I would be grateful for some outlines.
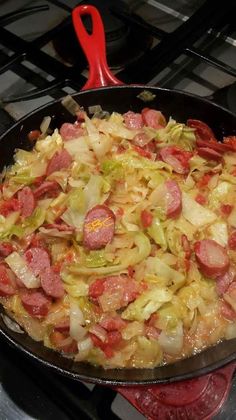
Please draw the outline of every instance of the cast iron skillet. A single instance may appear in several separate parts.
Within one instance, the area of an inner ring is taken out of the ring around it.
[[[98,11],[93,6],[79,6],[73,10],[73,19],[76,32],[82,47],[85,51],[90,65],[90,77],[85,86],[87,90],[74,95],[74,97],[86,110],[88,106],[100,104],[104,110],[123,113],[129,110],[139,111],[146,105],[136,96],[146,88],[157,96],[147,106],[161,110],[167,116],[171,116],[178,121],[185,121],[189,118],[204,120],[212,129],[220,140],[223,136],[236,134],[236,116],[220,106],[198,97],[183,92],[147,86],[123,86],[110,72],[108,68],[105,53],[105,41],[103,25]],[[65,358],[57,353],[46,348],[40,343],[35,342],[28,335],[15,333],[8,329],[0,316],[0,334],[4,337],[14,346],[38,362],[72,378],[101,384],[121,386],[142,385],[169,382],[195,377],[203,373],[207,373],[236,359],[236,339],[224,342],[197,355],[173,364],[153,369],[115,369],[107,370],[80,363],[74,363],[71,359]],[[27,139],[27,132],[38,128],[44,116],[50,115],[52,119],[51,128],[60,127],[63,122],[74,121],[73,117],[66,111],[59,101],[55,101],[34,111],[15,124],[5,133],[0,138],[0,168],[12,162],[13,153],[15,148],[31,149],[31,145]],[[84,28],[81,18],[82,15],[88,15],[92,18],[93,28],[92,34],[88,34]],[[108,85],[113,87],[103,87]]]

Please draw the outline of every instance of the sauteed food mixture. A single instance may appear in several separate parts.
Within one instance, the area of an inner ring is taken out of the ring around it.
[[[168,123],[160,111],[146,108],[139,113],[129,111],[123,115],[115,112],[102,118],[97,113],[91,118],[81,110],[75,124],[65,123],[51,135],[31,132],[31,137],[38,137],[32,151],[16,150],[14,164],[2,173],[0,204],[0,300],[10,316],[17,321],[34,340],[43,341],[44,345],[76,360],[106,367],[152,367],[165,363],[169,363],[195,353],[221,340],[236,337],[236,137],[231,136],[218,143],[211,129],[204,122],[189,119],[185,125],[170,118]],[[7,318],[9,327],[15,328],[14,323]]]

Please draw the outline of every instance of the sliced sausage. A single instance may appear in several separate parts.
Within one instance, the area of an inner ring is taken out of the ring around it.
[[[236,312],[232,309],[230,305],[223,301],[221,302],[220,303],[220,314],[226,319],[230,321],[232,321],[236,320]]]
[[[177,147],[173,146],[166,146],[161,149],[159,155],[160,159],[171,166],[175,172],[181,174],[185,174],[189,172],[189,162],[190,158],[194,155],[191,152],[185,151]]]
[[[47,176],[48,176],[56,171],[60,171],[61,169],[65,169],[69,167],[70,166],[72,162],[72,158],[65,148],[62,151],[58,152],[56,152],[50,160],[48,164],[46,172]]]
[[[50,267],[50,259],[48,253],[45,249],[38,247],[33,247],[29,249],[24,253],[24,257],[29,267],[35,276],[37,276],[44,270]]]
[[[229,249],[234,250],[236,250],[236,230],[234,230],[231,234],[228,240],[228,243]]]
[[[166,194],[167,192],[166,207],[166,213],[167,217],[172,218],[177,218],[180,214],[182,210],[182,193],[177,183],[173,180],[168,180],[165,182]]]
[[[87,248],[91,250],[101,249],[111,242],[113,238],[115,229],[115,215],[107,206],[103,205],[98,205],[89,210],[85,218],[83,229],[83,245]]]
[[[118,275],[116,276],[110,276],[105,278],[104,283],[104,291],[102,295],[98,297],[98,301],[101,307],[105,312],[119,309],[126,306],[131,302],[136,299],[142,290],[142,286],[133,279],[127,276],[123,275]]]
[[[231,151],[231,146],[227,145],[229,144],[224,144],[214,139],[206,140],[202,140],[201,138],[197,137],[196,140],[196,146],[200,148],[204,148],[207,147],[221,154],[226,152]]]
[[[24,217],[29,217],[33,212],[35,208],[35,197],[30,187],[26,186],[21,190],[19,191],[17,196],[18,198],[18,200],[21,206],[21,215]]]
[[[54,272],[51,267],[50,267],[40,272],[40,275],[41,285],[43,289],[47,296],[50,296],[54,298],[61,298],[64,294],[64,290],[63,283],[59,274]]]
[[[85,129],[81,128],[80,124],[63,123],[60,129],[60,134],[62,137],[64,141],[66,141],[74,139],[84,135],[84,130]]]
[[[141,133],[136,134],[131,142],[137,146],[142,147],[146,146],[150,141],[151,141],[149,136],[144,132],[139,132]]]
[[[153,220],[153,216],[151,212],[147,210],[143,210],[141,213],[141,222],[143,227],[146,228],[150,227],[152,223]]]
[[[16,291],[17,287],[15,280],[15,277],[13,272],[2,264],[0,266],[0,296],[3,297],[14,295]]]
[[[236,150],[236,136],[228,136],[223,138],[223,144],[228,146],[231,151],[235,152]]]
[[[48,313],[51,305],[51,299],[44,294],[42,290],[34,289],[36,290],[32,290],[22,291],[20,294],[22,304],[24,308],[32,317],[41,318],[47,316]]]
[[[215,241],[210,239],[205,239],[195,243],[194,248],[196,259],[199,265],[200,271],[206,276],[214,279],[219,276],[223,276],[227,271],[229,267],[229,258],[225,249],[219,244]]]
[[[235,274],[234,270],[230,269],[222,276],[220,276],[216,278],[216,291],[219,296],[223,296],[223,295],[228,289],[230,285],[234,280],[235,276]]]
[[[199,120],[192,119],[188,119],[187,122],[187,126],[196,130],[196,132],[200,138],[200,139],[208,141],[209,140],[213,138],[214,140],[215,136],[214,133],[210,127],[205,123]]]
[[[75,229],[71,226],[66,225],[68,224],[62,223],[51,223],[53,224],[49,224],[42,226],[45,227],[47,229],[56,229],[61,232],[73,232],[74,230]]]
[[[142,115],[143,121],[145,125],[151,127],[155,129],[159,129],[162,128],[166,126],[166,121],[164,115],[159,111],[153,109],[145,108],[142,111]]]
[[[14,250],[14,249],[11,243],[7,242],[4,242],[0,243],[0,257],[3,257],[4,258],[11,254]]]
[[[34,190],[34,197],[38,199],[46,195],[50,197],[50,196],[54,196],[55,193],[59,193],[58,192],[60,188],[59,184],[55,181],[45,181],[38,187]]]
[[[197,149],[197,152],[199,156],[207,160],[212,160],[217,162],[222,160],[222,155],[218,152],[208,147],[201,147]]]
[[[52,344],[59,350],[65,353],[71,354],[73,353],[77,353],[78,351],[78,346],[76,340],[75,340],[70,337],[69,337],[68,333],[64,333],[57,331],[53,331],[50,335],[50,339]]]
[[[144,125],[142,115],[139,113],[135,113],[131,111],[129,111],[123,115],[124,119],[125,126],[129,129],[141,129],[143,126]]]

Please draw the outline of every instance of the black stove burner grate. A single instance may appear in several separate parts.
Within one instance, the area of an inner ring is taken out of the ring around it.
[[[141,30],[160,41],[157,45],[136,57],[133,62],[124,63],[124,68],[117,73],[117,77],[127,83],[139,83],[146,84],[182,54],[196,58],[209,64],[232,76],[236,77],[236,69],[212,57],[199,49],[193,47],[193,43],[209,31],[212,36],[221,34],[225,36],[225,25],[234,15],[236,8],[235,0],[226,0],[223,9],[219,3],[207,0],[190,18],[170,34],[149,24],[145,20],[123,8],[123,3],[100,0],[97,4],[105,4],[109,11],[127,25],[133,25],[137,32]],[[66,17],[61,23],[31,42],[25,41],[5,28],[6,24],[31,13],[38,13],[49,6],[35,6],[0,17],[0,39],[2,44],[14,53],[10,56],[5,56],[4,61],[2,51],[0,55],[0,75],[10,69],[20,74],[24,78],[29,77],[29,72],[34,80],[35,89],[21,95],[2,98],[3,103],[13,102],[32,99],[47,94],[57,98],[64,95],[63,88],[68,87],[79,91],[87,79],[81,73],[86,67],[84,60],[75,60],[71,66],[66,65],[42,50],[44,46],[71,26],[71,16]],[[28,60],[35,65],[53,77],[53,81],[41,80],[31,69],[26,71],[22,64],[23,60]],[[56,0],[50,0],[49,3],[56,5],[70,13],[71,9],[68,5]],[[228,29],[232,30],[232,21]]]

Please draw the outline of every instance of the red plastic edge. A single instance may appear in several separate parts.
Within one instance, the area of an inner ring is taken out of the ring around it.
[[[106,58],[105,37],[103,22],[97,9],[90,5],[80,5],[82,6],[75,7],[72,12],[72,18],[74,27],[77,37],[89,63],[89,76],[88,80],[82,89],[82,90],[106,86],[122,85],[123,83],[117,79],[109,69]],[[88,33],[82,21],[81,17],[86,15],[90,17],[92,21],[92,34]]]
[[[114,389],[124,397],[138,410],[148,419],[153,420],[175,419],[188,420],[210,420],[220,409],[226,400],[232,383],[232,377],[236,368],[236,363],[232,363],[207,375],[193,379],[169,384],[143,387],[117,387]]]

